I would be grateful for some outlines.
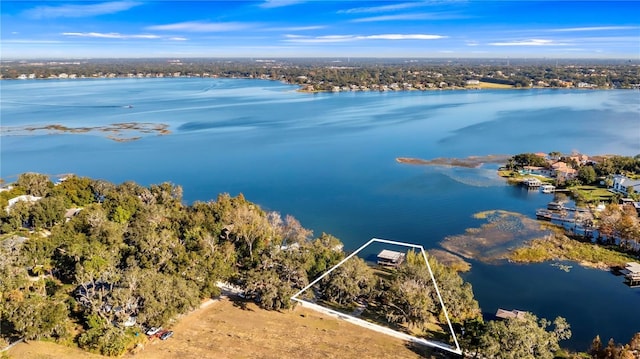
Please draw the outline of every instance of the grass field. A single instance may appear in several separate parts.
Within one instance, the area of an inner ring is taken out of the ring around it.
[[[139,359],[244,358],[359,358],[379,358],[410,359],[425,358],[401,340],[386,336],[304,308],[298,308],[283,313],[262,310],[252,303],[240,305],[224,299],[205,308],[197,310],[181,319],[172,329],[175,333],[173,337],[165,341],[155,340],[147,343],[134,354],[124,354],[124,358]],[[92,359],[105,358],[101,356],[89,354],[78,349],[46,342],[30,342],[17,345],[9,351],[10,358],[59,359],[84,358]]]

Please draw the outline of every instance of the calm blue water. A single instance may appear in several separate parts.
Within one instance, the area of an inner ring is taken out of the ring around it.
[[[616,153],[630,156],[640,153],[640,93],[636,91],[574,91],[556,90],[309,94],[296,93],[291,85],[255,80],[185,79],[121,79],[111,80],[41,81],[1,81],[0,176],[9,181],[24,171],[35,171],[55,175],[69,172],[119,183],[130,179],[145,185],[167,181],[183,185],[185,201],[213,199],[219,193],[242,194],[267,209],[293,215],[317,234],[326,231],[342,239],[348,249],[355,249],[372,237],[424,244],[425,248],[435,248],[444,237],[483,223],[470,216],[482,210],[503,209],[535,216],[535,209],[544,206],[551,197],[509,186],[495,176],[494,166],[475,169],[411,166],[395,163],[396,156],[427,158],[576,150],[589,154]],[[484,311],[491,314],[499,307],[529,310],[542,317],[565,316],[574,327],[574,337],[565,345],[585,351],[595,335],[627,342],[640,327],[640,290],[624,286],[620,279],[605,272],[574,267],[568,274],[546,264],[520,266],[475,264],[467,276]],[[69,127],[98,126],[122,122],[168,123],[172,134],[165,136],[150,135],[137,141],[121,143],[104,138],[100,133],[44,135],[10,135],[5,129],[28,125],[62,124]]]

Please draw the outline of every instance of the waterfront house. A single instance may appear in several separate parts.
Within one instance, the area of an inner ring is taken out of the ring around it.
[[[377,264],[388,267],[396,267],[400,265],[404,261],[405,257],[405,253],[398,252],[384,249],[377,256]]]
[[[626,195],[630,194],[628,189],[633,188],[635,192],[640,191],[640,180],[634,180],[627,177],[623,175],[613,175],[613,184],[611,188],[614,192],[617,192]]]

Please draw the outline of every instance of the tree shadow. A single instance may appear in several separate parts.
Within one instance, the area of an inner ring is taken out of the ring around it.
[[[431,359],[459,359],[463,356],[444,350],[430,347],[416,343],[412,342],[406,342],[405,347],[424,358]]]
[[[241,309],[245,311],[254,311],[254,310],[248,307],[249,302],[252,302],[249,300],[237,297],[230,297],[229,299],[233,304],[233,306]]]

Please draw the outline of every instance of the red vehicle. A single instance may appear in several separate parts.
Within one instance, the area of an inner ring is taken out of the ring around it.
[[[165,340],[171,337],[174,333],[173,331],[165,331],[159,336],[161,340]]]

